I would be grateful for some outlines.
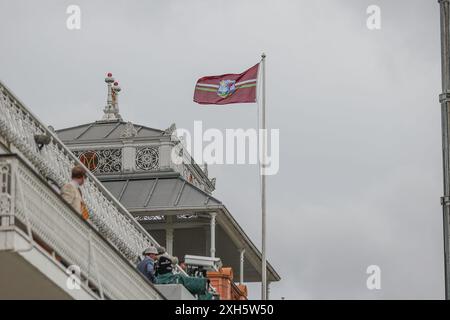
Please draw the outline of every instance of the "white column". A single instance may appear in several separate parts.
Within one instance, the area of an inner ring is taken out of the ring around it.
[[[174,229],[170,227],[166,229],[166,251],[171,255],[173,255],[173,249],[174,233]]]
[[[125,141],[122,150],[122,168],[124,172],[134,172],[135,170],[135,165],[136,149],[134,145],[133,147],[133,143],[131,139],[130,141]]]
[[[210,214],[211,218],[210,223],[210,255],[213,259],[215,256],[216,249],[215,244],[215,236],[216,218],[216,214],[217,213],[213,212],[211,213]]]
[[[165,170],[169,169],[173,167],[171,158],[172,146],[170,142],[162,142],[159,147],[159,166],[161,170]]]
[[[173,216],[167,215],[165,216],[166,222],[165,230],[166,232],[166,251],[171,255],[173,255],[173,247],[174,235],[173,220]]]
[[[245,248],[244,250],[243,248],[239,250],[240,254],[240,268],[239,272],[240,280],[240,284],[243,284],[244,282],[244,260]]]

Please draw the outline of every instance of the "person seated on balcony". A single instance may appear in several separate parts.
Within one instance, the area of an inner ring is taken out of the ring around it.
[[[164,247],[159,247],[157,248],[158,254],[155,269],[155,275],[157,276],[165,274],[172,273],[175,268],[175,267],[178,262],[178,258],[173,256],[169,255]]]
[[[86,221],[89,217],[89,213],[87,208],[82,198],[82,194],[80,188],[84,184],[86,177],[86,172],[84,168],[78,165],[73,167],[71,175],[72,179],[69,183],[65,184],[61,189],[61,195],[65,201],[69,203],[77,213],[78,212]]]
[[[200,299],[210,299],[210,296],[206,297],[208,292],[209,284],[209,280],[206,278],[192,277],[185,274],[173,271],[178,271],[175,266],[178,264],[178,258],[170,255],[167,253],[164,247],[158,247],[157,249],[158,253],[156,265],[155,282],[157,284],[180,284],[184,286],[191,294],[196,295]]]
[[[156,248],[152,246],[148,248],[143,252],[144,259],[138,263],[137,268],[147,279],[153,283],[155,282],[155,263],[157,259],[158,252]]]
[[[187,272],[187,267],[184,257],[180,259],[179,263],[179,267],[185,272]]]

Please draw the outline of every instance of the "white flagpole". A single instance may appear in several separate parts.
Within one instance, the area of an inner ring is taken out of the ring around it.
[[[266,71],[265,64],[265,60],[266,56],[263,52],[261,56],[262,78],[262,97],[261,101],[262,109],[261,116],[262,146],[261,144],[262,161],[260,161],[261,187],[261,193],[262,227],[262,278],[261,299],[266,301],[267,297],[267,273],[266,250],[266,182],[265,169],[264,169],[266,162],[266,125],[265,102],[266,104],[265,89],[266,84],[265,75]]]

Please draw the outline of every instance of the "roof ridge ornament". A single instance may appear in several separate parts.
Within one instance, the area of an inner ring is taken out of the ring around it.
[[[172,135],[176,130],[176,124],[174,123],[172,123],[168,128],[164,130],[163,135]]]
[[[132,138],[136,136],[137,136],[137,130],[132,122],[130,122],[130,121],[126,123],[123,129],[121,134],[121,138]]]
[[[107,84],[108,91],[107,96],[107,104],[104,109],[104,114],[102,118],[103,121],[122,121],[122,117],[119,113],[118,99],[118,95],[121,90],[118,84],[112,76],[112,73],[108,73],[105,79],[105,81]]]

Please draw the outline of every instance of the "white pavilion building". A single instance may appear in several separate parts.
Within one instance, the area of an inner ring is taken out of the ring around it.
[[[103,184],[127,209],[158,242],[164,245],[170,254],[180,257],[191,255],[220,257],[224,266],[233,267],[235,282],[261,282],[261,253],[246,234],[224,204],[212,194],[215,188],[215,179],[208,176],[207,166],[201,166],[194,161],[174,134],[175,124],[164,130],[155,129],[143,125],[124,121],[119,113],[118,96],[120,89],[110,74],[105,80],[108,85],[108,97],[102,120],[56,131],[57,135],[96,176]],[[268,263],[267,278],[269,282],[279,281],[280,277],[272,266]],[[184,157],[184,164],[176,165],[171,160],[171,152],[176,152]]]

